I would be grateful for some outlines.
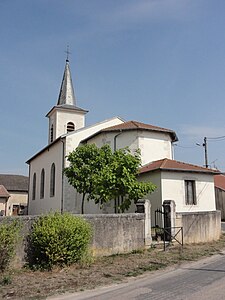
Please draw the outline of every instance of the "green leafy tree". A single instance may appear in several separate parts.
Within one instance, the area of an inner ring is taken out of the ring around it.
[[[141,161],[140,150],[136,150],[133,155],[128,148],[116,150],[113,154],[109,164],[96,176],[95,187],[95,194],[93,197],[96,203],[100,203],[102,204],[109,201],[113,199],[120,198],[122,203],[117,208],[123,212],[129,208],[133,200],[135,204],[139,198],[143,198],[147,194],[154,191],[156,187],[152,183],[148,182],[141,182],[137,180],[139,167],[141,166]]]
[[[65,168],[64,172],[68,179],[68,181],[82,196],[82,204],[81,209],[82,215],[84,212],[84,206],[85,196],[89,200],[93,198],[93,195],[95,187],[96,177],[100,172],[109,162],[111,158],[112,154],[110,147],[106,145],[100,148],[97,147],[93,144],[88,144],[77,148],[68,155],[67,160],[70,162],[69,167]]]
[[[92,200],[102,205],[105,203],[117,198],[121,198],[121,203],[118,208],[123,212],[129,208],[133,200],[136,203],[138,199],[143,198],[148,193],[154,191],[155,187],[151,182],[141,182],[137,181],[138,171],[141,164],[140,150],[136,150],[133,155],[128,148],[116,150],[113,154],[108,144],[98,149],[95,145],[85,145],[80,147],[79,147],[69,154],[68,159],[70,163],[69,167],[65,169],[65,173],[68,178],[69,183],[82,195],[82,213],[84,213],[84,202],[86,194],[87,196],[87,200]]]

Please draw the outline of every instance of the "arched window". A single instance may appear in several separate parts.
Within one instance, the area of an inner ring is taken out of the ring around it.
[[[53,124],[51,125],[50,136],[50,142],[53,142]]]
[[[55,165],[53,162],[51,166],[50,181],[50,197],[54,197],[55,193]]]
[[[40,198],[43,199],[44,198],[44,194],[45,182],[45,173],[44,169],[42,169],[41,174],[40,190]]]
[[[33,174],[32,190],[32,200],[35,200],[36,196],[36,173]]]
[[[67,125],[67,133],[70,132],[74,131],[75,130],[75,126],[73,122],[68,122]]]

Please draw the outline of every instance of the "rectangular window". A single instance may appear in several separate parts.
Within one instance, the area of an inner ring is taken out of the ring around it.
[[[188,205],[196,205],[197,203],[196,198],[196,194],[195,181],[193,180],[187,180],[183,181],[185,182],[185,204]]]

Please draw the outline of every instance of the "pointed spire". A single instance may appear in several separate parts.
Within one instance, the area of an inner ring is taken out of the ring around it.
[[[73,86],[71,74],[69,66],[68,54],[67,52],[67,56],[65,68],[62,82],[58,99],[57,105],[71,105],[76,106],[76,100],[75,98]]]

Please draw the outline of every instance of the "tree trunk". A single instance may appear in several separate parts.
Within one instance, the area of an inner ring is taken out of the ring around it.
[[[85,197],[85,193],[83,193],[82,200],[81,213],[82,214],[84,214],[84,203]]]

